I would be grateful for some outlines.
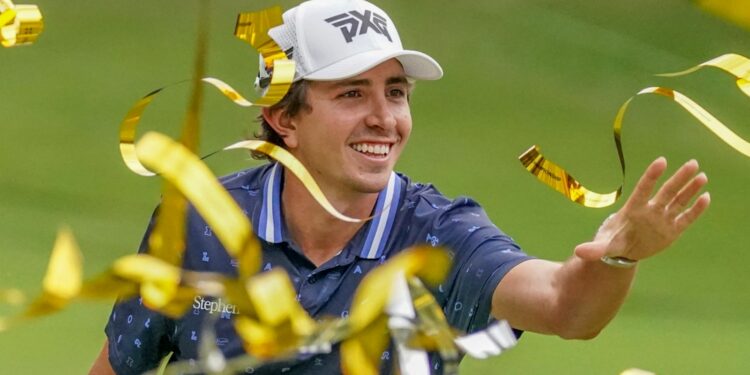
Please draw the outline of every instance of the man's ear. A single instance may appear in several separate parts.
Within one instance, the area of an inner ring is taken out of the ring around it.
[[[279,108],[277,109],[271,109],[265,106],[262,110],[262,115],[266,121],[283,140],[287,149],[294,149],[297,145],[296,126],[291,118],[284,109]]]

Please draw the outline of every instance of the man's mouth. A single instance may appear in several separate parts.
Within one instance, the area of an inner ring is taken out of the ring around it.
[[[390,153],[391,146],[390,144],[374,143],[356,143],[350,145],[351,148],[360,153],[372,156],[386,156]]]

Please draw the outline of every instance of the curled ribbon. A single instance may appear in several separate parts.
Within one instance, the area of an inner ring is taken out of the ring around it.
[[[148,238],[148,253],[175,266],[181,266],[185,245],[185,228],[186,214],[188,206],[186,198],[172,180],[167,178],[163,181],[161,206],[156,216],[153,229]],[[189,152],[197,153],[199,148],[200,116],[203,99],[203,87],[200,82],[200,78],[205,72],[205,58],[207,47],[207,16],[208,9],[206,1],[202,1],[200,12],[205,17],[200,17],[198,27],[198,37],[196,43],[196,48],[190,100],[182,126],[180,142]],[[176,286],[169,295],[175,296]]]
[[[11,47],[19,45],[30,44],[36,41],[43,29],[43,19],[41,13],[36,5],[15,5],[9,0],[0,0],[0,43],[5,47]]]
[[[540,181],[558,191],[572,201],[587,207],[599,208],[611,205],[621,196],[623,183],[614,191],[602,194],[591,191],[587,189],[563,168],[543,156],[538,146],[534,145],[518,157],[526,169]],[[744,155],[750,157],[750,143],[740,137],[705,109],[688,97],[677,91],[662,87],[649,87],[640,91],[626,101],[620,108],[614,121],[613,130],[615,143],[620,163],[623,181],[625,174],[625,162],[621,139],[622,126],[624,115],[633,99],[639,95],[648,94],[657,94],[668,98],[676,102],[724,142],[735,150]],[[661,74],[661,76],[672,77],[689,74],[707,66],[721,69],[735,77],[737,86],[746,96],[750,96],[750,60],[743,56],[735,54],[725,54],[686,70],[675,73]]]
[[[352,218],[341,213],[330,203],[312,176],[300,161],[296,159],[293,155],[283,148],[268,142],[256,140],[248,140],[238,142],[224,148],[224,150],[245,149],[261,152],[278,161],[299,179],[317,202],[331,215],[343,221],[350,222],[360,222],[365,221],[362,219]]]
[[[158,133],[150,132],[143,136],[137,147],[139,158],[151,168],[157,171],[177,187],[192,202],[196,209],[206,221],[230,254],[239,261],[239,271],[242,276],[249,276],[258,271],[260,262],[260,245],[252,230],[250,222],[230,195],[220,184],[205,164],[194,154],[170,138]]]
[[[272,77],[271,88],[256,104],[249,101],[228,84],[216,78],[209,77],[201,78],[202,82],[207,83],[219,90],[221,94],[239,106],[243,107],[258,106],[269,106],[281,100],[286,93],[294,75],[294,62],[290,60],[277,61],[276,72]],[[158,93],[171,86],[165,86],[149,93],[138,101],[128,112],[120,125],[119,136],[119,145],[122,158],[128,168],[135,173],[142,176],[151,176],[155,174],[140,163],[135,152],[135,143],[137,128],[145,110]]]
[[[270,85],[263,96],[254,103],[247,100],[229,85],[218,79],[210,77],[202,78],[201,81],[209,84],[218,89],[223,95],[234,103],[242,107],[258,106],[263,107],[271,106],[281,100],[287,93],[295,75],[295,64],[267,34],[268,29],[282,23],[281,7],[274,7],[256,12],[242,13],[238,16],[235,31],[237,37],[249,43],[257,49],[266,62],[266,66],[273,68]],[[153,100],[155,96],[169,86],[165,86],[151,92],[142,98],[129,110],[120,126],[119,141],[121,155],[127,167],[135,173],[144,176],[155,175],[140,163],[135,152],[134,145],[137,127],[146,108]]]
[[[436,286],[447,274],[451,262],[445,250],[428,246],[418,246],[407,252],[401,253],[387,262],[374,269],[363,279],[354,296],[349,317],[350,330],[350,337],[343,341],[341,348],[341,363],[343,372],[347,374],[377,374],[379,371],[381,356],[388,343],[387,330],[388,318],[382,314],[392,292],[392,286],[398,277],[410,278],[416,276],[421,278],[430,285]]]

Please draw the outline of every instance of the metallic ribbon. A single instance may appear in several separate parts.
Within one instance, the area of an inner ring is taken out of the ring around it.
[[[24,320],[42,316],[57,312],[65,308],[71,300],[77,296],[81,290],[82,270],[82,256],[71,232],[64,227],[58,233],[50,258],[45,276],[42,282],[42,293],[29,304],[23,313],[9,318],[0,318],[0,331]],[[6,301],[16,304],[26,299],[20,291],[12,289],[5,292]]]
[[[268,34],[268,30],[283,23],[282,14],[282,8],[279,6],[274,6],[260,11],[240,13],[237,18],[234,35],[240,39],[247,42],[259,52],[263,58],[266,66],[270,68],[274,67],[276,61],[286,59],[287,55]]]
[[[704,9],[719,16],[746,28],[750,28],[750,3],[744,0],[696,0],[697,4]]]
[[[208,168],[196,155],[168,137],[152,131],[143,136],[137,147],[139,158],[151,169],[156,171],[173,184],[192,202],[196,209],[207,222],[231,256],[239,261],[239,274],[244,277],[254,274],[260,267],[260,245],[252,229],[250,222],[230,195],[220,184]]]
[[[434,286],[441,282],[448,272],[451,262],[445,250],[428,246],[417,246],[392,258],[387,262],[369,272],[360,284],[353,298],[349,318],[350,329],[349,336],[341,345],[341,363],[343,372],[347,374],[377,374],[379,371],[381,356],[388,343],[387,330],[387,316],[382,314],[389,300],[395,280],[399,277],[419,277],[428,284]]]
[[[200,80],[209,84],[219,90],[222,95],[241,107],[260,106],[270,106],[281,100],[288,90],[294,75],[294,62],[290,60],[277,61],[276,73],[272,77],[271,86],[265,95],[259,100],[254,103],[249,101],[228,84],[216,78],[210,77],[205,77]],[[156,95],[172,85],[154,90],[142,98],[132,106],[121,123],[119,133],[119,145],[122,158],[128,168],[135,173],[142,176],[151,176],[155,174],[140,163],[136,154],[134,145],[138,126],[145,110],[154,99]]]
[[[296,292],[286,272],[282,270],[272,270],[261,274],[246,282],[246,289],[255,311],[255,316],[240,314],[234,320],[236,331],[243,341],[246,351],[264,361],[278,357],[286,357],[295,353],[297,349],[302,344],[304,336],[309,336],[315,330],[315,323],[309,316],[296,299]]]
[[[9,0],[0,0],[0,43],[5,47],[11,47],[19,45],[30,44],[36,41],[43,29],[43,19],[41,13],[36,5],[15,5]]]
[[[218,79],[209,76],[200,80],[217,88],[227,98],[237,105],[244,107],[256,106],[263,107],[269,107],[281,100],[287,93],[295,75],[295,64],[267,34],[268,29],[282,23],[280,7],[274,7],[256,12],[242,13],[238,16],[235,32],[237,37],[249,43],[258,50],[268,67],[273,67],[270,86],[263,96],[254,103],[247,100],[229,85]],[[134,145],[137,127],[146,108],[160,92],[170,86],[165,86],[151,92],[142,98],[129,110],[120,126],[119,137],[119,144],[122,157],[127,167],[135,173],[144,176],[154,176],[153,172],[144,167],[139,161],[135,152]]]
[[[224,148],[224,150],[245,149],[261,152],[278,161],[288,170],[292,172],[303,184],[317,202],[331,215],[343,221],[350,222],[361,222],[368,219],[362,219],[352,218],[341,213],[330,203],[312,176],[300,161],[296,159],[293,155],[283,148],[268,142],[256,140],[248,140],[238,142]]]
[[[614,191],[602,194],[591,191],[587,189],[563,168],[544,157],[538,146],[534,145],[518,157],[526,169],[540,181],[558,191],[572,201],[587,207],[601,208],[611,205],[621,196],[623,183]],[[625,175],[625,162],[621,139],[622,125],[625,113],[634,98],[644,94],[656,94],[669,98],[681,106],[707,128],[715,134],[724,142],[743,155],[750,157],[750,144],[731,130],[698,104],[686,96],[672,89],[661,87],[649,87],[640,91],[626,101],[620,108],[614,121],[613,130],[615,143],[620,163],[623,182]],[[725,54],[686,70],[675,73],[661,74],[661,76],[674,77],[692,73],[704,67],[713,67],[721,69],[735,77],[737,86],[745,95],[750,96],[750,60],[743,56],[735,54]]]

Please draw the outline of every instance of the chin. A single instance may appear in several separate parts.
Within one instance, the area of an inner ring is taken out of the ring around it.
[[[358,178],[354,181],[355,189],[362,193],[378,193],[387,187],[390,176],[390,170],[386,173],[370,174],[366,174]]]

